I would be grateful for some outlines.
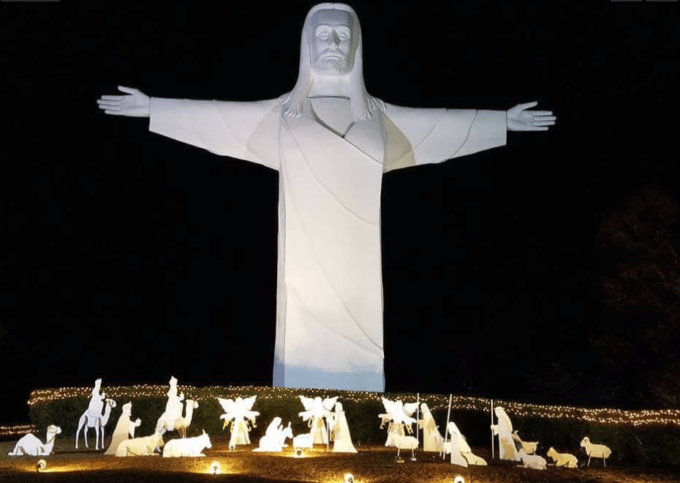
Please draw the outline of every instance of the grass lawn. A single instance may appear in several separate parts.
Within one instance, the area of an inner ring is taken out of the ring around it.
[[[227,451],[228,437],[224,435],[211,437],[213,448],[205,451],[206,458],[163,458],[159,456],[116,458],[91,449],[74,450],[74,436],[62,434],[57,437],[53,455],[45,458],[49,467],[38,475],[35,469],[39,457],[11,457],[6,454],[13,449],[16,440],[0,442],[0,482],[57,482],[80,483],[120,482],[124,483],[161,482],[165,483],[218,481],[252,483],[303,482],[342,483],[345,472],[354,473],[356,483],[452,483],[456,475],[464,476],[466,483],[528,483],[532,482],[633,483],[680,482],[680,469],[666,469],[629,467],[610,464],[606,469],[599,463],[592,463],[590,468],[566,469],[551,466],[545,471],[518,468],[514,462],[494,460],[486,467],[461,468],[444,461],[431,453],[416,452],[417,462],[410,461],[410,452],[403,452],[404,463],[395,462],[396,450],[377,445],[360,446],[356,455],[327,454],[324,447],[319,447],[302,458],[294,458],[292,449],[288,448],[281,454],[251,453],[256,446],[240,446],[233,452]],[[214,461],[221,463],[222,475],[208,474],[209,465]],[[476,454],[490,461],[490,451],[473,447]],[[583,454],[578,454],[579,463],[585,461]]]

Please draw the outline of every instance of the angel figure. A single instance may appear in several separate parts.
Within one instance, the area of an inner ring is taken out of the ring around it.
[[[342,403],[338,402],[335,405],[335,412],[331,414],[329,421],[329,426],[331,429],[331,438],[334,442],[333,449],[332,451],[338,453],[358,453],[352,442],[345,412],[343,409]]]
[[[299,397],[306,411],[299,412],[299,416],[306,422],[307,420],[313,444],[328,444],[328,438],[324,418],[329,418],[332,414],[331,412],[337,401],[338,397],[328,398],[322,400],[321,397],[309,398],[300,395]]]
[[[385,446],[390,447],[399,447],[398,440],[400,441],[406,435],[405,430],[409,435],[413,433],[411,425],[416,422],[415,418],[411,417],[417,409],[417,403],[410,403],[404,404],[401,400],[393,401],[382,398],[386,413],[378,415],[382,420],[380,428],[381,430],[385,423],[389,423],[388,428],[388,436]]]
[[[225,419],[223,427],[224,430],[231,421],[231,436],[229,446],[231,450],[237,445],[250,444],[249,432],[251,429],[250,424],[256,428],[256,417],[261,413],[251,410],[256,400],[257,396],[253,396],[248,398],[237,397],[236,400],[217,398],[226,413],[221,415],[219,419]]]

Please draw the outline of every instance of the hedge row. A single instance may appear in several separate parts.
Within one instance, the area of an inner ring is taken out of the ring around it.
[[[586,409],[534,406],[502,401],[515,427],[525,441],[540,441],[538,453],[544,455],[551,446],[560,452],[569,452],[583,458],[579,443],[584,436],[589,436],[592,442],[607,444],[613,451],[610,461],[657,466],[680,466],[680,426],[675,420],[665,423],[605,423],[593,421]],[[294,434],[309,432],[307,425],[297,414],[304,409],[298,396],[323,397],[339,396],[345,410],[353,440],[357,444],[385,442],[386,429],[380,429],[380,414],[385,412],[380,396],[412,402],[416,399],[415,394],[385,394],[353,392],[251,387],[202,387],[178,386],[179,392],[184,392],[185,398],[199,401],[199,407],[194,410],[192,424],[187,436],[198,435],[203,429],[211,435],[226,434],[220,415],[224,413],[216,397],[228,398],[258,396],[252,409],[261,412],[251,433],[251,441],[256,444],[275,415],[281,417],[286,425],[291,420]],[[63,437],[74,438],[79,418],[87,410],[91,388],[66,388],[34,391],[29,402],[31,420],[42,434],[51,423],[62,427]],[[143,422],[136,434],[145,435],[153,433],[157,420],[165,410],[167,386],[138,386],[134,387],[103,387],[103,391],[117,403],[107,426],[108,434],[112,432],[124,404],[132,401],[132,419],[140,418]],[[490,444],[490,406],[487,400],[476,398],[456,397],[452,406],[451,417],[472,446],[488,448]],[[448,396],[421,394],[420,401],[428,403],[442,434],[447,416]],[[176,437],[172,432],[165,439]],[[615,415],[617,410],[606,410]]]

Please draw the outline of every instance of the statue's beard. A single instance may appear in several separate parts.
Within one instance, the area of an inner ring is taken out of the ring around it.
[[[342,74],[348,72],[348,61],[347,57],[343,51],[334,49],[327,49],[320,54],[316,59],[314,63],[314,68],[316,72],[324,74]]]

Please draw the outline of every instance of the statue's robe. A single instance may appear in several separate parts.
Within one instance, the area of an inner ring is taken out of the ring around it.
[[[285,117],[277,99],[254,102],[230,102],[151,98],[149,130],[218,154],[254,162],[279,171],[279,215],[277,309],[274,386],[375,391],[384,391],[383,352],[383,310],[381,264],[380,209],[382,174],[391,170],[437,162],[506,144],[506,111],[416,109],[387,105],[385,113],[375,112],[371,119],[355,122],[343,137],[321,122],[308,98],[300,118]]]

